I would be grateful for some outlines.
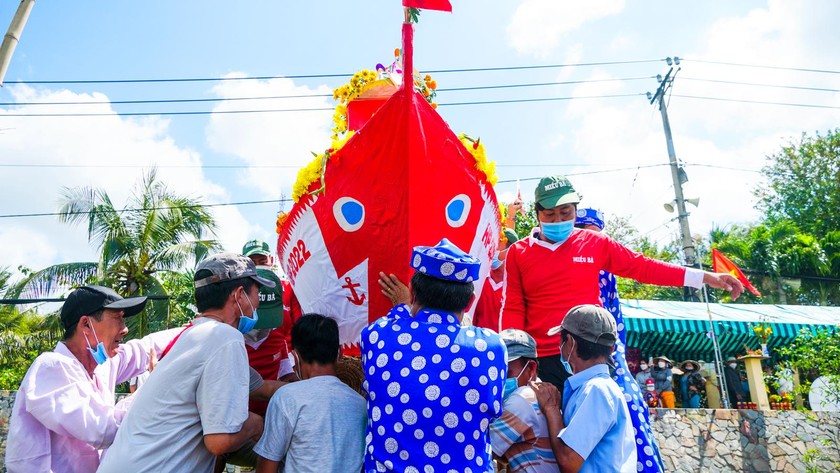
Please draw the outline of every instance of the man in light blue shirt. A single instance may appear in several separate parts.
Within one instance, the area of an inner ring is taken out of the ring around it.
[[[593,305],[581,305],[571,309],[565,317],[561,325],[550,330],[548,336],[560,334],[561,344],[560,350],[561,362],[572,375],[565,382],[561,411],[559,391],[550,383],[534,385],[539,405],[545,416],[549,429],[549,439],[561,472],[593,472],[610,471],[631,473],[636,471],[637,458],[633,428],[623,393],[610,375],[607,364],[617,337],[615,321],[611,314],[603,308]]]

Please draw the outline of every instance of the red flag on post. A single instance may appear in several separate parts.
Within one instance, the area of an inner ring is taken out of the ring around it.
[[[449,0],[403,0],[403,7],[431,10],[435,10],[451,12],[452,8],[451,4]]]
[[[744,286],[749,291],[756,296],[761,297],[761,293],[751,284],[740,268],[720,252],[716,249],[712,249],[712,256],[713,270],[716,272],[726,272],[737,278]]]

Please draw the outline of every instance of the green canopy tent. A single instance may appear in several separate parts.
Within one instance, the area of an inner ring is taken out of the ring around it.
[[[683,302],[636,300],[622,300],[622,308],[627,334],[627,345],[641,350],[644,357],[664,355],[675,360],[714,360],[714,353],[706,304]],[[773,332],[767,343],[770,350],[790,343],[803,329],[811,331],[840,324],[840,307],[727,304],[709,304],[722,356],[741,355],[745,353],[745,345],[751,349],[759,349],[759,342],[750,326],[764,321],[772,326]]]

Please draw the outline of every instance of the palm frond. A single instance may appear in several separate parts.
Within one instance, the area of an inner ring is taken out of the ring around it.
[[[102,275],[97,272],[98,264],[91,262],[76,262],[74,263],[65,263],[54,265],[32,273],[7,290],[6,297],[12,298],[29,297],[36,298],[54,295],[60,291],[71,287],[98,282]]]

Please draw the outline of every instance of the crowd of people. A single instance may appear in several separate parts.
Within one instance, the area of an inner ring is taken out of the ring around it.
[[[542,179],[534,192],[539,227],[522,239],[506,230],[479,301],[472,281],[480,280],[481,262],[445,239],[434,246],[415,246],[408,264],[414,272],[407,286],[394,275],[379,274],[383,293],[395,306],[360,333],[361,370],[365,379],[360,394],[338,378],[342,360],[337,323],[327,314],[303,314],[289,282],[276,276],[267,265],[272,254],[265,242],[249,241],[241,254],[222,253],[208,257],[197,266],[194,279],[197,316],[189,325],[123,343],[125,320],[143,310],[145,297],[123,298],[108,288],[87,285],[71,292],[60,312],[66,335],[53,351],[39,355],[23,380],[13,410],[5,460],[8,472],[220,472],[227,463],[255,466],[258,472],[412,472],[429,471],[488,472],[503,464],[510,472],[603,471],[663,471],[647,418],[647,385],[641,390],[625,361],[625,338],[614,274],[651,284],[722,288],[737,298],[743,287],[734,277],[664,263],[636,254],[602,233],[604,217],[592,209],[577,209],[581,199],[566,177],[552,176]],[[659,358],[650,370],[650,380],[663,405],[674,403],[670,360]],[[115,404],[114,387],[147,371],[151,372],[134,394]],[[682,398],[694,402],[690,375]],[[686,361],[682,370],[698,371],[698,363]],[[475,319],[465,317],[475,305]]]

